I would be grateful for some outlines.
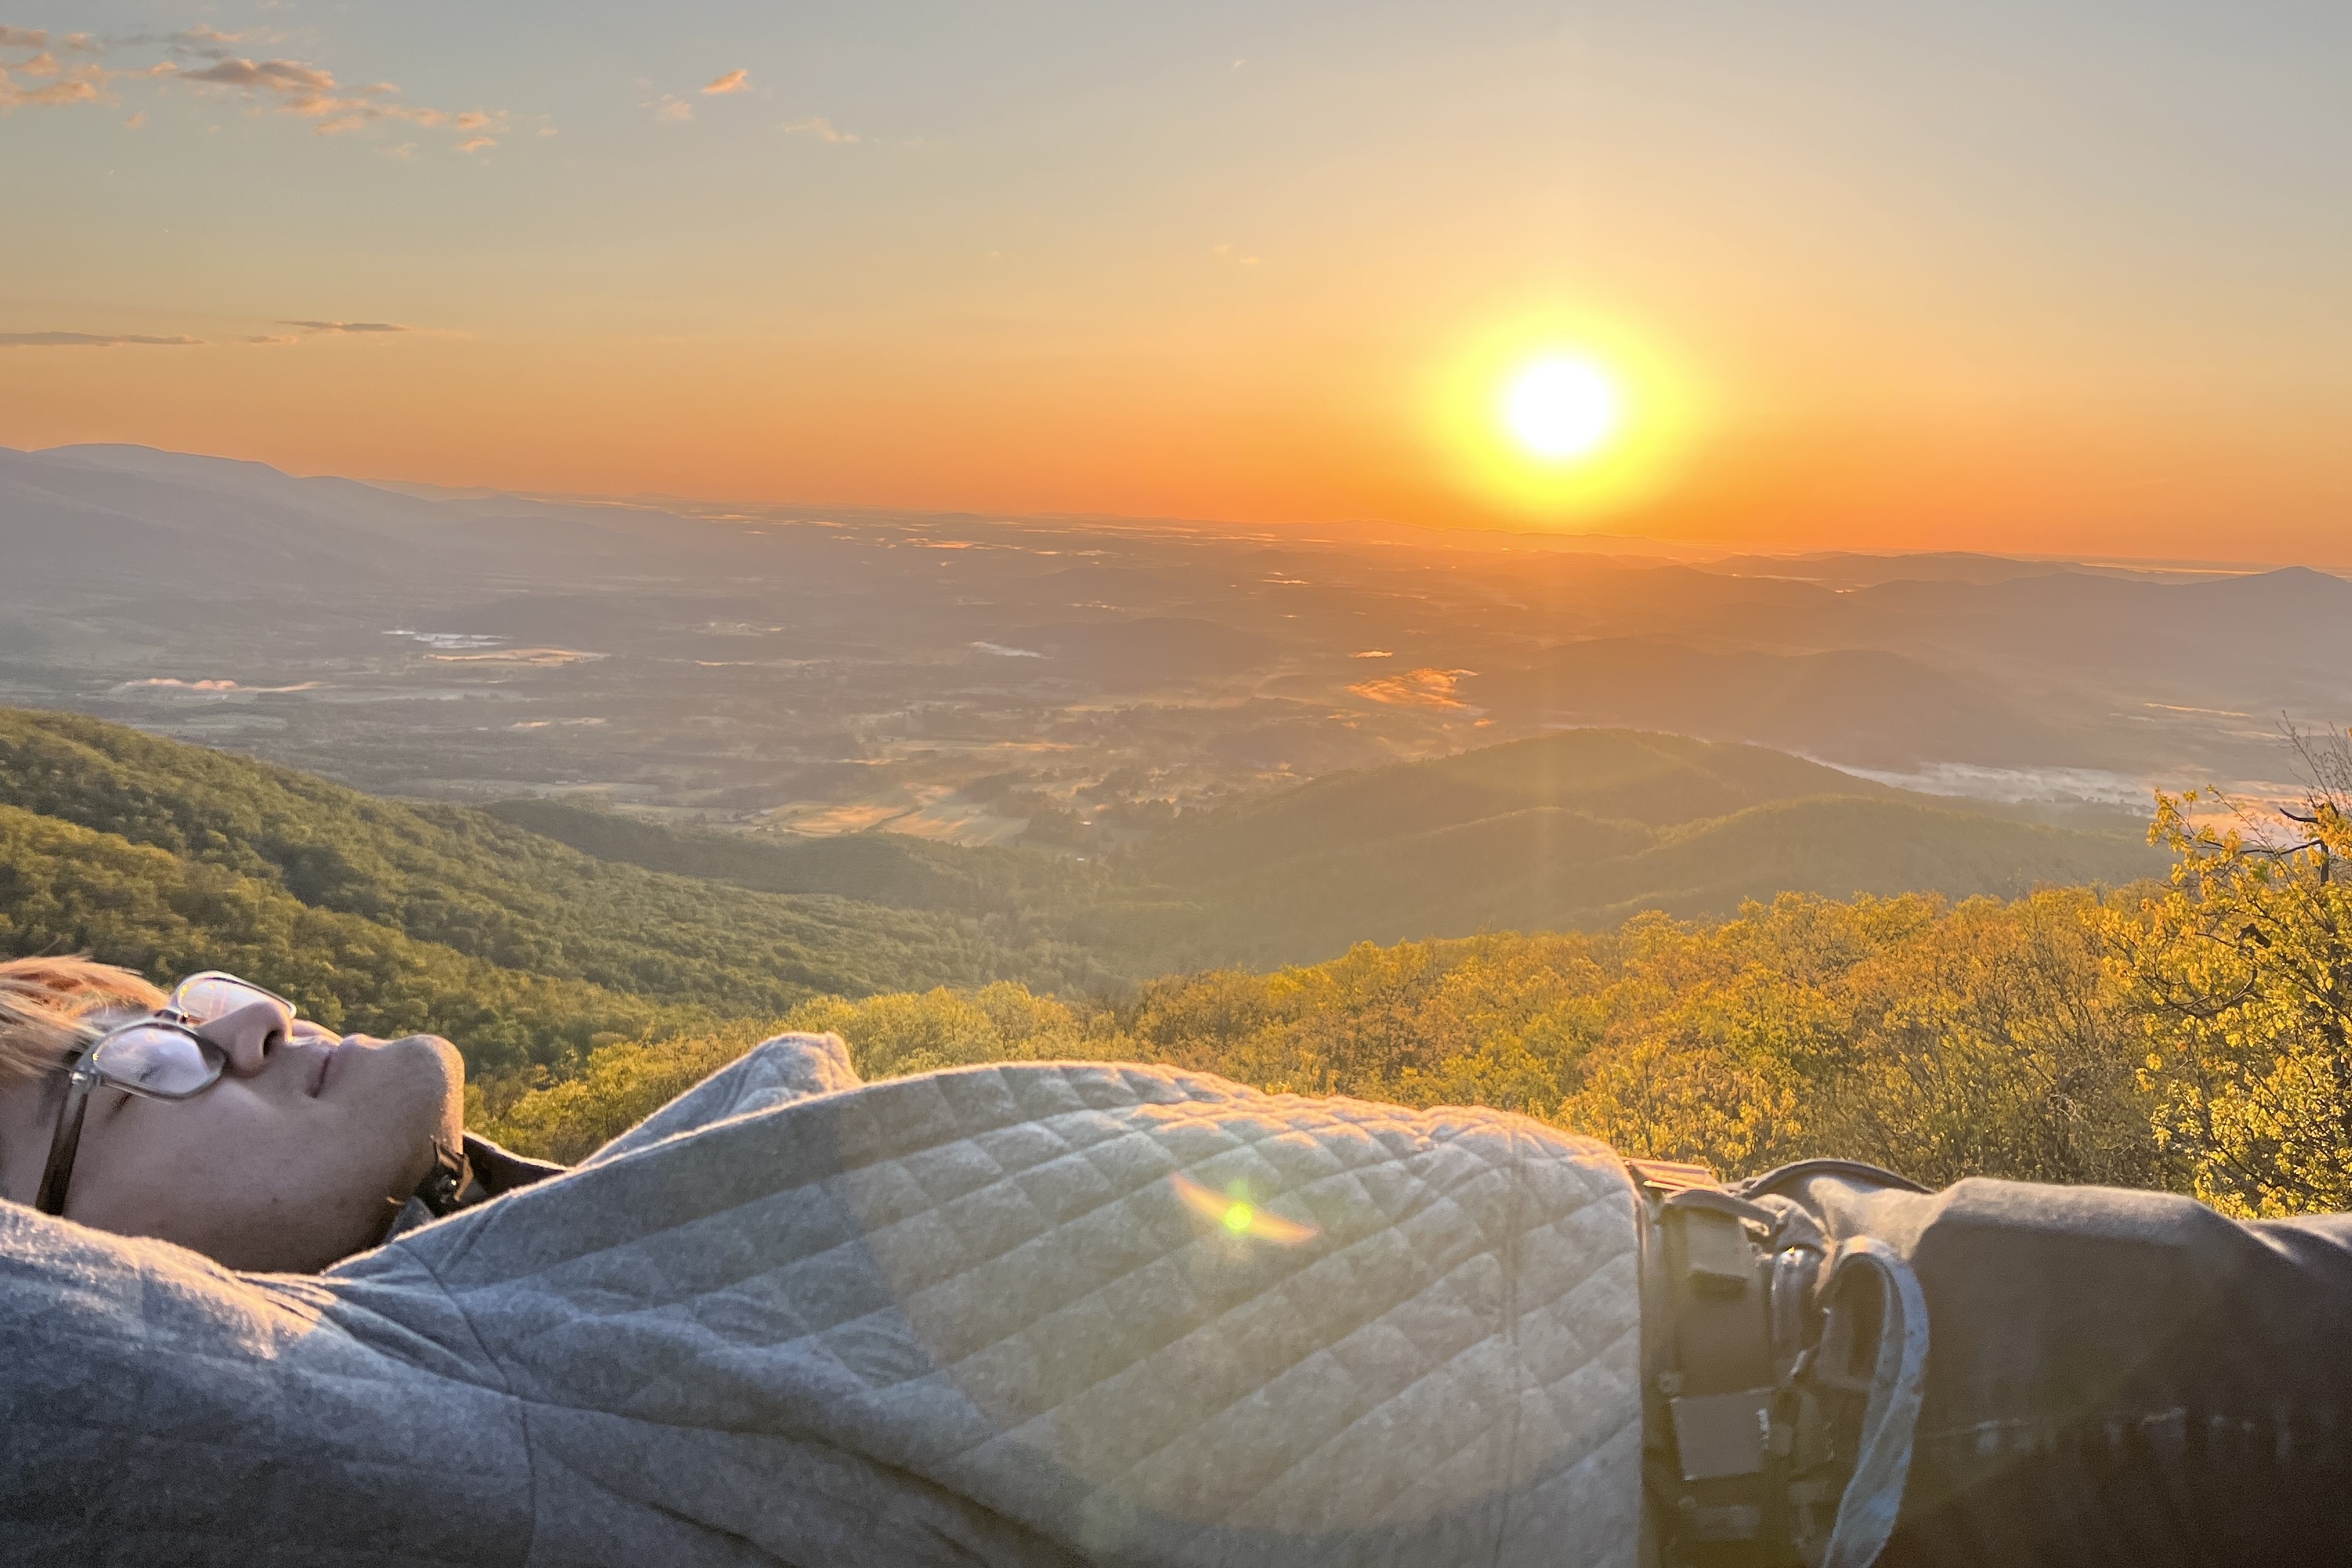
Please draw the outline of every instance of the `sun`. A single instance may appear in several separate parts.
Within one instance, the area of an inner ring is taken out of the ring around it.
[[[1712,392],[1653,325],[1551,303],[1495,316],[1435,349],[1421,391],[1435,476],[1479,515],[1502,525],[1580,532],[1642,512],[1668,493],[1685,476],[1713,412]]]
[[[1528,454],[1552,463],[1568,463],[1590,457],[1607,445],[1623,422],[1623,400],[1616,383],[1601,366],[1583,357],[1549,356],[1525,366],[1508,382],[1501,400],[1502,419],[1511,435]]]

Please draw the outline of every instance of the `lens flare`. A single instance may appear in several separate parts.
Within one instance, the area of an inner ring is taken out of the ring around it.
[[[1554,461],[1570,461],[1591,456],[1603,447],[1618,430],[1622,416],[1622,399],[1614,382],[1600,366],[1586,359],[1557,357],[1541,360],[1523,370],[1509,384],[1503,400],[1504,421],[1524,448],[1539,458]]]
[[[1180,1199],[1192,1210],[1235,1237],[1245,1236],[1283,1244],[1294,1244],[1310,1239],[1319,1234],[1317,1228],[1284,1218],[1235,1195],[1219,1193],[1180,1173],[1169,1178]]]

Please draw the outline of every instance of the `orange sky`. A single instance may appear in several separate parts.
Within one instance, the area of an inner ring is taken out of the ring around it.
[[[1752,7],[1321,6],[1125,17],[1041,5],[992,16],[892,5],[820,23],[690,4],[660,25],[593,5],[578,30],[535,5],[467,24],[465,49],[446,47],[460,7],[278,5],[180,31],[174,7],[123,5],[114,32],[63,42],[89,6],[0,11],[0,444],[124,439],[360,476],[537,489],[938,508],[1555,527],[1782,546],[1937,547],[2352,563],[2352,221],[2343,202],[2352,115],[2324,68],[2352,36],[2321,9],[2118,20],[2104,7],[1992,6],[1963,18],[1893,19],[1855,5],[1766,19]],[[1591,347],[1639,382],[1640,483],[1569,488],[1531,507],[1459,450],[1464,363],[1511,362],[1517,343]]]

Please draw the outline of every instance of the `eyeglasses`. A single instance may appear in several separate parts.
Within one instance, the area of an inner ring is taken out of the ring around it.
[[[188,1100],[216,1084],[226,1068],[227,1053],[197,1033],[198,1026],[257,1003],[276,1003],[292,1016],[294,1005],[269,990],[223,972],[205,972],[186,977],[175,987],[163,1009],[105,1032],[73,1061],[37,1197],[39,1212],[62,1215],[91,1093],[101,1085],[143,1098],[171,1101]]]

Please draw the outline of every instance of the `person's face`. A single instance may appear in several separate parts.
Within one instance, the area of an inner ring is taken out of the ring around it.
[[[65,1217],[104,1230],[170,1239],[243,1270],[318,1269],[378,1241],[402,1201],[430,1171],[436,1138],[455,1149],[461,1135],[462,1063],[448,1042],[425,1035],[388,1042],[358,1036],[338,1037],[291,1017],[275,1004],[257,1003],[199,1027],[229,1058],[219,1082],[185,1101],[154,1100],[102,1087],[92,1094],[66,1205]],[[55,1092],[31,1084],[0,1094],[0,1133],[8,1195],[30,1203],[54,1127]]]

